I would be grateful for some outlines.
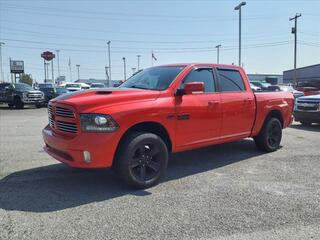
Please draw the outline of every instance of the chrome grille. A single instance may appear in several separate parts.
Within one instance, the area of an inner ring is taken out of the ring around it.
[[[48,105],[48,112],[49,124],[53,129],[54,127],[54,116],[52,108],[52,105]]]
[[[76,123],[75,123],[60,121],[58,119],[57,124],[57,128],[61,131],[63,131],[71,133],[77,133],[77,127]]]
[[[64,108],[62,107],[58,107],[57,105],[56,110],[56,112],[55,110],[57,116],[68,118],[74,118],[75,116],[73,112],[69,109]]]
[[[319,100],[307,99],[298,99],[297,102],[297,109],[303,111],[319,111],[319,108],[320,104]]]

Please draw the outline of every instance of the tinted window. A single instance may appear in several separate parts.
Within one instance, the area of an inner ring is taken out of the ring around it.
[[[141,89],[160,90],[164,90],[168,88],[172,82],[183,69],[185,67],[179,66],[163,66],[161,67],[152,67],[141,71],[131,77],[120,86],[120,88],[137,88]]]
[[[4,83],[6,84],[0,84],[0,90],[6,89],[4,88],[8,86],[11,84],[6,83],[8,84]]]
[[[203,82],[205,87],[205,92],[215,92],[215,87],[214,83],[213,70],[209,68],[202,68],[200,69],[195,69],[193,70],[186,76],[181,85],[180,88],[183,88],[186,83],[193,82]]]
[[[218,71],[220,82],[221,91],[224,92],[232,92],[245,91],[243,80],[239,72],[240,71],[234,70],[218,69]]]
[[[14,85],[15,89],[19,90],[20,91],[30,91],[34,89],[29,85],[24,83],[15,83]]]

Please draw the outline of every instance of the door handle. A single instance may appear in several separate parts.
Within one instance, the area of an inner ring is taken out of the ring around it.
[[[219,104],[219,101],[214,100],[210,100],[209,102],[208,100],[208,105],[211,106],[213,106]]]

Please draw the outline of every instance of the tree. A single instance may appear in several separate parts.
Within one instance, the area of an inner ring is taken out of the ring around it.
[[[20,81],[20,82],[25,83],[31,86],[32,86],[33,82],[33,80],[31,76],[31,74],[22,74]]]

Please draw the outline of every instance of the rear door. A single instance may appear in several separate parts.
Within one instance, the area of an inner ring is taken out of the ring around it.
[[[241,138],[249,136],[254,122],[255,116],[255,99],[250,87],[245,85],[244,79],[246,76],[237,69],[217,68],[217,72],[219,77],[219,85],[221,93],[222,122],[221,133],[221,138]]]
[[[196,67],[192,70],[189,73],[183,80],[179,88],[183,89],[185,84],[189,82],[203,82],[205,86],[205,93],[197,93],[185,95],[175,98],[176,112],[176,141],[177,147],[183,147],[195,145],[214,140],[220,136],[221,119],[220,104],[220,95],[217,91],[213,68],[211,67]]]

